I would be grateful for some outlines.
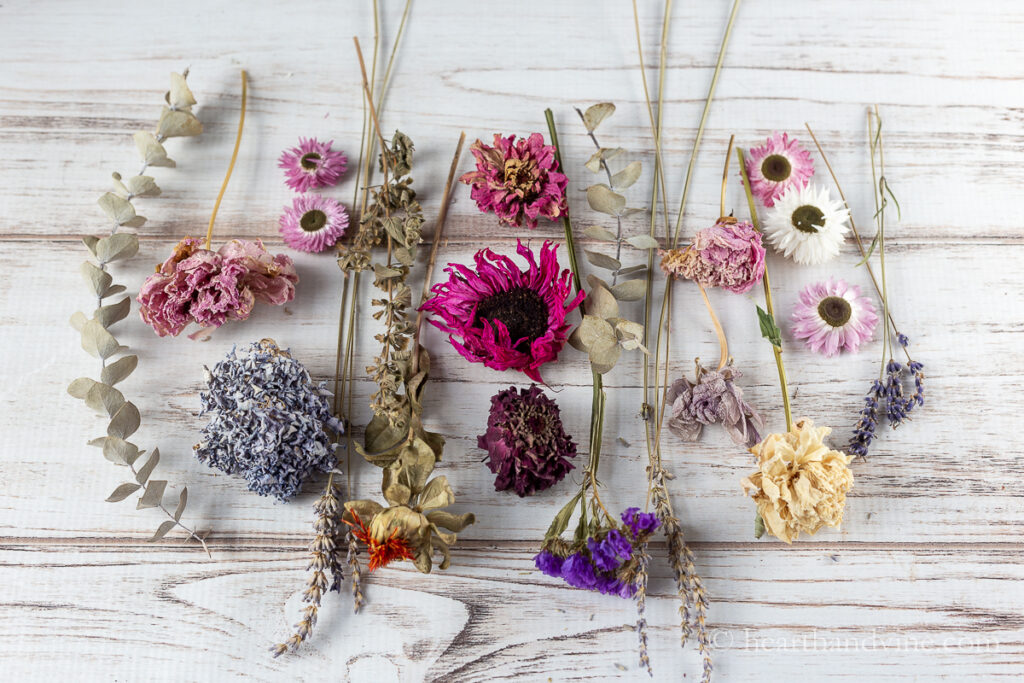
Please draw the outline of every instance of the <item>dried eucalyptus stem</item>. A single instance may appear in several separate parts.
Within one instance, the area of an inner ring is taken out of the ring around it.
[[[168,517],[149,540],[159,540],[175,527],[181,528],[209,554],[204,535],[180,522],[188,500],[186,487],[182,487],[173,513],[163,502],[168,481],[149,479],[160,460],[159,449],[155,449],[138,469],[135,464],[145,452],[127,440],[141,425],[140,411],[114,386],[129,376],[138,365],[137,355],[124,355],[128,350],[109,331],[110,326],[124,319],[130,313],[131,297],[127,296],[111,304],[104,304],[104,300],[126,291],[125,285],[115,284],[107,266],[111,263],[132,257],[138,252],[139,243],[137,234],[118,232],[121,227],[141,228],[146,219],[137,214],[132,200],[157,196],[162,192],[152,177],[143,174],[149,167],[175,167],[175,162],[168,157],[162,142],[170,138],[199,135],[203,126],[191,111],[196,102],[186,83],[188,69],[182,74],[171,73],[171,88],[165,95],[166,102],[155,130],[135,132],[134,139],[143,162],[140,170],[135,176],[125,179],[118,173],[113,174],[114,190],[101,196],[97,203],[112,222],[110,234],[104,238],[86,237],[82,240],[96,260],[82,263],[81,272],[98,302],[91,319],[80,311],[71,316],[71,324],[81,335],[82,348],[101,361],[100,381],[84,377],[75,380],[68,386],[68,393],[109,418],[106,436],[91,440],[88,444],[102,448],[105,459],[129,469],[135,481],[119,485],[107,498],[107,502],[120,502],[138,492],[137,509],[158,508]]]

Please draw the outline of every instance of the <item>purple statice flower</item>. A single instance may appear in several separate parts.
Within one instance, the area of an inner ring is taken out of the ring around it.
[[[203,440],[194,447],[196,456],[201,462],[230,474],[242,475],[251,491],[285,501],[297,494],[304,481],[316,472],[328,472],[336,465],[335,448],[327,432],[343,434],[343,424],[330,412],[326,383],[314,383],[303,365],[269,339],[252,344],[246,352],[237,355],[234,348],[212,370],[206,369],[207,391],[201,392],[202,415],[210,415],[210,421],[202,430]]]
[[[587,544],[594,565],[599,569],[606,572],[613,572],[621,566],[622,562],[632,558],[632,544],[618,529],[610,529],[602,540],[598,541],[592,538],[587,540]]]
[[[577,552],[566,558],[563,564],[561,575],[564,581],[573,587],[588,590],[596,588],[598,584],[597,570],[591,560],[581,552]]]
[[[645,534],[649,534],[656,530],[660,524],[656,514],[642,512],[636,507],[629,507],[622,513],[621,518],[623,522],[632,532],[634,537],[638,537]]]
[[[563,565],[565,559],[546,550],[543,550],[534,558],[536,567],[543,573],[549,576],[556,577],[560,577]]]

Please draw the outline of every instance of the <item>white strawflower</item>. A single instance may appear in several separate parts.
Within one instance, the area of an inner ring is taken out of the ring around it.
[[[791,187],[765,215],[764,232],[770,244],[787,258],[792,258],[797,264],[812,265],[824,263],[837,256],[848,229],[849,213],[842,201],[832,198],[828,189],[812,185],[803,188]]]

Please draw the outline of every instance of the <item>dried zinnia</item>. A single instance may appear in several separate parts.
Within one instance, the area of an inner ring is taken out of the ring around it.
[[[791,543],[801,532],[812,535],[824,526],[838,527],[842,522],[847,493],[853,486],[853,475],[848,466],[853,457],[829,448],[822,440],[832,431],[826,427],[815,428],[812,421],[806,418],[796,422],[790,432],[771,434],[749,451],[757,457],[759,470],[741,481],[744,491],[752,494],[767,531],[787,543]]]
[[[570,458],[576,457],[576,444],[564,431],[557,404],[543,393],[538,386],[534,385],[522,391],[512,386],[492,397],[487,431],[478,437],[478,447],[487,451],[489,469],[496,474],[495,489],[499,491],[512,489],[521,497],[546,489],[558,482],[573,468]]]
[[[686,376],[676,380],[669,389],[666,399],[671,405],[671,415],[668,421],[669,430],[686,441],[696,441],[700,436],[703,426],[720,422],[734,442],[748,448],[760,441],[759,430],[764,428],[764,420],[754,408],[744,400],[742,389],[734,383],[742,374],[733,368],[731,361],[720,370],[708,369],[696,362],[696,382],[691,382]]]
[[[218,327],[229,320],[244,320],[249,316],[256,301],[262,301],[276,305],[292,300],[298,278],[291,259],[284,255],[271,256],[259,241],[234,240],[224,245],[216,252],[200,247],[202,240],[186,237],[176,246],[171,255],[144,283],[137,298],[142,319],[160,336],[179,335],[192,321],[204,327]]]
[[[200,394],[202,405],[201,415],[210,415],[210,421],[202,430],[203,440],[194,448],[197,459],[211,467],[244,477],[249,489],[263,496],[271,495],[284,502],[298,493],[304,481],[316,472],[328,472],[335,466],[335,452],[328,433],[342,434],[344,425],[330,412],[326,383],[314,383],[304,366],[272,340],[266,339],[252,344],[248,350],[240,355],[234,349],[211,370],[205,369],[207,390]]]
[[[789,138],[786,133],[775,133],[767,139],[763,146],[751,148],[746,159],[746,166],[753,194],[761,199],[765,206],[770,207],[788,190],[793,187],[802,188],[807,185],[814,172],[813,162],[808,151],[801,146],[795,138]]]
[[[444,270],[449,276],[448,281],[435,284],[432,289],[434,296],[421,307],[435,316],[430,323],[449,335],[450,344],[466,359],[499,370],[515,369],[524,372],[532,381],[541,382],[539,369],[546,363],[554,361],[565,344],[570,326],[566,321],[567,314],[579,305],[585,295],[581,292],[571,299],[571,274],[569,270],[560,270],[555,245],[546,241],[541,249],[539,263],[532,249],[518,242],[517,253],[528,261],[528,270],[520,270],[510,258],[485,248],[474,255],[475,269],[459,264],[451,264]]]
[[[295,198],[291,206],[285,208],[280,219],[280,232],[286,244],[297,250],[313,253],[319,253],[331,246],[345,233],[349,220],[345,207],[338,200],[318,195],[302,195]]]
[[[494,146],[488,146],[477,140],[470,148],[476,160],[476,170],[463,175],[459,180],[472,186],[471,195],[482,212],[494,212],[503,224],[519,227],[525,222],[528,227],[536,228],[538,215],[554,221],[566,213],[567,207],[565,194],[568,182],[566,176],[560,172],[554,146],[545,145],[542,134],[534,133],[529,138],[516,140],[515,134],[505,138],[498,134],[494,134]]]
[[[746,293],[762,280],[765,270],[765,251],[760,233],[747,221],[740,222],[732,217],[722,217],[712,227],[701,230],[697,233],[691,246],[682,250],[661,251],[661,265],[666,274],[693,280],[705,287],[721,287],[738,294]]]
[[[347,157],[343,152],[332,150],[332,141],[322,142],[314,138],[300,138],[298,146],[284,151],[281,155],[278,166],[285,171],[286,183],[290,188],[298,192],[306,192],[311,189],[326,187],[335,185],[347,169]]]
[[[800,300],[795,306],[792,316],[794,337],[803,341],[808,349],[829,357],[837,355],[841,350],[856,352],[862,343],[871,339],[878,321],[876,310],[870,299],[861,295],[859,287],[848,284],[842,280],[830,280],[807,285],[800,293]]]

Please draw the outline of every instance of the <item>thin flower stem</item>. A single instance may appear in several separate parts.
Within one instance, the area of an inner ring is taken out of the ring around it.
[[[720,199],[720,210],[719,215],[723,217],[725,216],[725,207],[726,193],[728,178],[728,173],[732,151],[734,144],[735,136],[733,133],[730,137],[726,154],[722,177]]]
[[[205,247],[208,251],[211,247],[214,224],[221,202],[226,191],[238,155],[245,119],[247,99],[247,74],[244,68],[241,72],[242,87],[240,113],[236,138],[228,169],[217,197],[209,223],[205,241]]]
[[[723,369],[728,361],[729,354],[728,341],[721,324],[710,302],[705,289],[702,285],[698,283],[698,287],[716,332],[720,347],[720,357],[718,367],[719,372]]]
[[[778,371],[786,421],[787,431],[792,431],[793,423],[788,386],[782,356],[782,349],[772,344],[773,351]],[[753,226],[760,234],[761,226],[757,214],[744,159],[744,154],[742,148],[737,148],[736,152]],[[768,270],[766,265],[764,275],[762,279],[767,313],[775,320],[775,316]]]
[[[867,112],[868,141],[872,181],[872,192],[876,210],[875,214],[878,239],[879,256],[882,290],[880,297],[883,309],[883,321],[889,321],[889,313],[887,292],[885,262],[885,229],[884,216],[885,198],[881,194],[877,173],[875,159],[877,149],[880,142],[881,128],[880,121],[876,133],[872,119],[872,112],[870,107]],[[887,357],[891,358],[890,328],[888,324],[883,324],[882,359],[879,371],[879,381],[881,381],[886,370],[886,361]]]
[[[580,272],[578,265],[574,243],[572,226],[568,210],[562,218],[572,276],[575,290],[577,294],[582,290]],[[552,111],[549,107],[544,113],[552,143],[555,149],[555,157],[560,169],[564,171],[564,166],[560,153],[560,147]],[[581,307],[580,312],[582,317],[583,312]]]

